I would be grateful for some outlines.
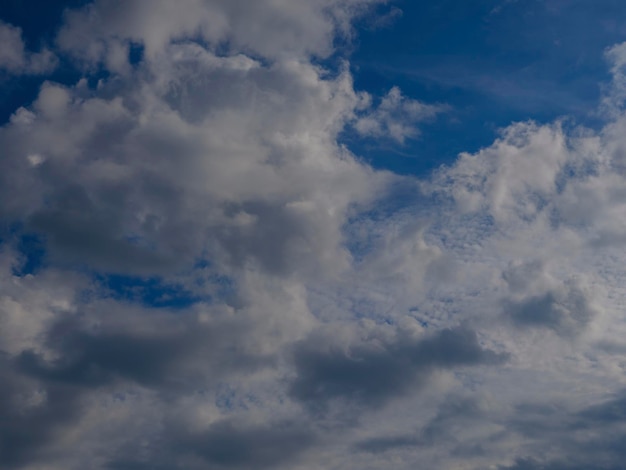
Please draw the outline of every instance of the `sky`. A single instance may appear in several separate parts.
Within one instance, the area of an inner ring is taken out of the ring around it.
[[[0,468],[32,470],[114,469],[469,470],[618,470],[626,456],[626,6],[616,0],[179,0],[4,0],[0,10]]]

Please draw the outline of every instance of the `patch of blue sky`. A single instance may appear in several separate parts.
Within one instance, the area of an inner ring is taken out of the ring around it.
[[[174,310],[184,309],[198,303],[212,303],[218,300],[230,305],[235,303],[237,289],[234,280],[218,272],[211,262],[205,259],[198,259],[190,272],[182,273],[176,278],[148,277],[102,272],[93,272],[89,275],[94,279],[97,290],[97,295],[105,295],[116,299],[150,308],[166,308]]]
[[[138,304],[146,307],[155,308],[183,309],[202,301],[206,302],[211,300],[209,296],[196,294],[181,284],[167,281],[157,277],[144,277],[114,274],[95,274],[94,279],[100,291],[115,299]]]
[[[22,224],[17,223],[4,227],[0,227],[0,250],[9,249],[16,254],[16,258],[15,263],[12,268],[12,275],[19,277],[37,274],[41,269],[45,267],[47,253],[45,240],[41,235],[34,232],[25,231]]]
[[[47,252],[44,239],[40,235],[32,233],[19,235],[16,245],[17,250],[19,254],[19,263],[13,267],[13,275],[21,277],[32,274],[36,274],[45,266],[46,252]]]
[[[609,82],[608,68],[603,56],[607,47],[626,40],[626,10],[619,0],[600,0],[592,2],[581,0],[478,0],[470,2],[457,0],[417,1],[400,0],[391,4],[404,12],[390,19],[392,28],[371,28],[365,21],[358,33],[358,40],[350,59],[356,89],[382,97],[392,86],[399,86],[407,97],[429,104],[444,103],[450,106],[448,112],[424,126],[420,135],[400,145],[391,141],[371,141],[346,134],[346,144],[373,166],[401,173],[423,176],[441,165],[453,162],[461,151],[475,151],[491,143],[500,129],[516,121],[533,120],[546,123],[565,115],[584,126],[598,128],[603,124],[596,111],[602,90],[598,83]]]
[[[143,44],[133,42],[129,46],[129,54],[128,58],[131,65],[136,65],[140,63],[143,59],[144,53],[144,48]]]
[[[193,286],[190,288],[203,292],[208,292],[211,294],[201,299],[204,301],[219,301],[233,306],[237,306],[237,285],[235,279],[225,274],[209,259],[202,257],[195,260],[190,276],[193,280]]]
[[[3,0],[0,4],[0,17],[4,21],[22,29],[22,37],[28,49],[38,49],[43,45],[51,45],[61,25],[64,13],[68,9],[78,8],[91,2],[91,0]]]

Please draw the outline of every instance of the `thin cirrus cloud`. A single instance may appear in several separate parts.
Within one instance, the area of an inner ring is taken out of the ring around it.
[[[623,44],[605,50],[611,78],[596,109],[603,124],[592,130],[566,120],[512,123],[475,153],[466,152],[421,179],[370,166],[345,143],[345,136],[403,147],[421,135],[423,123],[454,111],[454,103],[410,94],[398,87],[359,90],[344,44],[358,42],[358,27],[405,19],[396,5],[370,0],[224,2],[216,0],[95,2],[65,12],[53,38],[37,52],[29,51],[18,24],[0,23],[2,79],[40,76],[37,98],[16,108],[0,130],[0,466],[11,469],[270,468],[410,468],[519,469],[619,469],[624,457],[623,390],[624,319],[624,175]],[[491,22],[521,2],[493,2]],[[71,80],[54,75],[55,57],[72,70]]]

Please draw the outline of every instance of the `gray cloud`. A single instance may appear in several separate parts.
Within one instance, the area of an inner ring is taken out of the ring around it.
[[[505,303],[505,311],[517,325],[528,327],[535,327],[552,329],[559,334],[568,335],[577,334],[584,330],[596,314],[582,292],[574,287],[564,292],[549,292],[539,297],[532,297],[519,301]]]
[[[360,451],[377,454],[408,447],[415,447],[428,448],[444,442],[449,443],[452,448],[451,453],[474,452],[485,452],[478,444],[471,445],[469,449],[461,446],[455,435],[459,428],[463,429],[470,426],[475,420],[483,418],[486,413],[481,405],[473,398],[450,396],[445,399],[439,407],[436,414],[422,427],[411,433],[402,435],[374,437],[357,442],[354,448]]]
[[[107,468],[122,470],[154,468],[164,468],[219,469],[286,468],[316,443],[317,437],[314,432],[298,423],[288,422],[275,422],[264,424],[241,423],[236,420],[223,420],[213,424],[204,431],[192,433],[187,430],[174,428],[169,430],[163,438],[163,444],[149,458],[139,459],[134,455],[121,456],[109,462]]]
[[[575,279],[570,279],[563,283],[555,281],[548,273],[545,265],[536,261],[512,265],[503,272],[503,278],[506,282],[510,291],[510,298],[503,301],[503,307],[505,314],[517,325],[523,327],[551,329],[559,335],[568,336],[574,336],[583,332],[598,313],[592,304],[590,292],[579,285]]]
[[[329,235],[318,224],[317,215],[305,214],[281,204],[271,204],[259,202],[248,202],[240,204],[233,204],[226,208],[226,213],[233,217],[241,216],[248,217],[255,221],[249,224],[218,227],[216,231],[216,238],[221,249],[226,254],[229,264],[243,268],[247,263],[255,263],[269,273],[283,276],[291,274],[301,266],[304,259],[313,258],[315,254],[324,256],[325,244]],[[311,260],[313,265],[318,264]]]
[[[55,359],[49,360],[31,350],[22,351],[15,359],[15,364],[19,372],[47,383],[57,383],[88,388],[101,387],[121,381],[129,381],[147,387],[165,391],[171,387],[191,386],[194,374],[207,367],[211,372],[210,376],[205,378],[216,380],[221,376],[240,371],[249,371],[271,365],[271,358],[241,348],[233,349],[230,342],[243,342],[250,332],[240,324],[232,323],[203,325],[188,319],[173,323],[171,319],[152,322],[144,318],[140,324],[143,328],[148,327],[152,332],[133,331],[133,323],[121,324],[122,328],[101,326],[98,331],[91,331],[73,319],[59,321],[48,330],[45,343]]]
[[[5,71],[11,74],[17,75],[28,74],[43,74],[51,71],[57,66],[58,60],[54,53],[45,47],[40,52],[34,53],[27,51],[23,40],[21,28],[5,23],[0,18],[0,71]]]
[[[148,386],[161,385],[163,380],[167,380],[168,372],[176,362],[180,361],[180,356],[188,338],[143,338],[126,334],[92,335],[79,332],[71,332],[56,340],[60,343],[54,347],[60,356],[50,364],[41,357],[30,351],[22,352],[17,360],[18,369],[23,373],[45,381],[65,383],[83,387],[92,387],[105,385],[119,379],[129,379]]]
[[[554,404],[534,405],[527,404],[518,406],[515,414],[507,423],[507,427],[530,440],[525,447],[532,450],[528,454],[518,458],[512,465],[504,465],[498,468],[509,470],[577,470],[587,468],[595,470],[614,470],[620,468],[626,453],[624,445],[626,441],[626,432],[622,425],[626,407],[626,401],[623,393],[614,398],[576,410]],[[550,443],[551,449],[546,448],[545,443]]]
[[[0,375],[3,385],[0,394],[0,460],[5,468],[21,468],[28,463],[38,460],[47,446],[54,441],[59,429],[70,424],[76,420],[83,410],[80,401],[80,392],[71,386],[51,383],[41,384],[30,380],[19,373],[14,364],[5,354],[0,359]]]
[[[524,458],[522,459],[518,459],[514,464],[507,466],[500,466],[498,470],[581,470],[585,469],[594,470],[618,470],[621,466],[609,465],[605,465],[597,463],[586,463],[582,464],[556,461],[543,462],[530,458]]]
[[[342,403],[376,407],[383,405],[391,398],[420,387],[432,371],[438,369],[452,369],[457,367],[496,364],[503,362],[507,356],[481,347],[475,332],[462,326],[451,329],[445,329],[428,338],[417,340],[403,338],[393,343],[363,344],[325,347],[314,340],[298,345],[295,352],[296,377],[290,385],[290,392],[293,397],[313,409],[323,409],[331,401],[339,399]]]
[[[618,424],[623,422],[626,417],[626,393],[622,393],[621,395],[601,404],[590,407],[580,412],[578,416],[581,420],[581,425],[592,424],[601,425]]]
[[[44,460],[53,461],[55,457],[54,449],[63,433],[79,425],[81,416],[88,412],[87,400],[94,387],[104,386],[116,374],[126,379],[130,378],[163,391],[163,384],[171,380],[168,370],[156,371],[160,355],[149,347],[142,350],[141,340],[133,342],[133,351],[125,351],[124,341],[117,341],[104,348],[98,344],[90,346],[91,358],[64,368],[42,371],[40,366],[31,364],[29,358],[23,356],[12,364],[3,357],[0,366],[3,387],[0,393],[0,458],[5,469],[20,469]],[[183,427],[173,419],[166,418],[165,427],[158,426],[157,435],[147,431],[141,436],[133,436],[128,428],[124,440],[132,439],[126,447],[135,448],[141,439],[152,441],[148,453],[138,458],[136,452],[126,455],[126,450],[108,462],[105,468],[237,468],[275,468],[294,460],[304,451],[314,445],[317,439],[313,431],[297,423],[277,422],[260,425],[241,421],[223,420],[211,425],[205,430],[198,431]],[[166,407],[172,395],[156,403],[160,407]],[[167,349],[163,349],[161,356],[172,352]]]
[[[359,442],[354,446],[358,450],[373,453],[383,453],[392,450],[405,447],[412,447],[417,446],[421,443],[420,438],[414,435],[408,434],[407,435],[387,436],[368,439]]]
[[[54,449],[65,431],[77,426],[88,411],[88,404],[98,391],[122,395],[136,387],[156,393],[158,407],[166,406],[168,401],[197,388],[207,389],[239,372],[244,373],[270,366],[272,361],[261,354],[247,353],[232,346],[231,341],[243,341],[244,331],[235,325],[213,325],[206,327],[190,324],[182,328],[179,322],[143,319],[138,325],[131,312],[127,312],[129,319],[117,326],[102,325],[94,332],[75,319],[66,319],[55,323],[46,333],[47,339],[40,344],[47,354],[26,349],[14,357],[4,354],[0,356],[0,374],[3,383],[0,400],[0,459],[7,468],[22,468],[54,454]],[[255,446],[255,430],[246,430],[244,422],[240,432],[226,424],[200,436],[180,428],[176,434],[158,432],[158,438],[174,443],[169,451],[172,457],[197,452],[205,459],[229,467],[239,468],[238,451],[250,452],[248,464],[256,459],[273,463],[296,455],[299,443],[304,449],[310,436],[303,430],[298,434],[289,430],[279,436],[281,426],[258,432],[268,439],[262,446]],[[287,436],[292,437],[293,450],[272,458],[268,449],[272,432],[276,433],[275,451],[278,455],[280,443]],[[222,446],[232,445],[234,455],[230,457]],[[138,438],[129,434],[128,439]]]
[[[279,465],[291,461],[304,450],[312,446],[316,439],[313,433],[299,424],[289,423],[275,423],[258,426],[242,428],[231,422],[220,422],[212,426],[205,432],[187,439],[182,447],[198,455],[213,467],[220,468],[274,468]]]

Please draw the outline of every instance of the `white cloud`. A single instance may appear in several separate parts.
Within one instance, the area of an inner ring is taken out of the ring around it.
[[[21,69],[24,65],[24,45],[21,38],[21,30],[8,24],[4,23],[0,25],[0,39],[2,46],[0,50],[0,63],[2,67],[10,70]]]
[[[422,180],[376,171],[359,161],[338,139],[345,128],[353,125],[362,136],[402,141],[418,136],[417,126],[445,109],[411,100],[394,87],[376,106],[354,87],[348,66],[332,73],[310,59],[331,55],[336,36],[350,34],[350,22],[371,4],[367,1],[228,2],[191,0],[184,5],[135,0],[127,2],[98,2],[69,14],[56,43],[85,67],[104,67],[112,74],[91,87],[85,78],[73,85],[44,82],[35,101],[20,107],[0,130],[0,218],[12,228],[0,254],[0,364],[0,440],[14,443],[1,456],[9,468],[127,468],[354,468],[380,468],[391,461],[396,468],[500,468],[533,455],[560,463],[574,448],[570,439],[554,437],[589,422],[593,430],[574,437],[618,465],[621,448],[594,449],[589,436],[603,436],[603,406],[589,407],[624,386],[624,241],[624,124],[619,95],[606,93],[613,107],[602,130],[570,129],[566,123],[514,123],[493,143]],[[38,233],[46,247],[43,265],[34,274],[18,275],[20,235]],[[176,286],[199,298],[191,306],[165,308],[138,304],[152,281],[164,292]],[[2,29],[14,47],[0,57],[15,71],[30,68],[17,28]],[[145,46],[144,59],[131,65],[127,55],[139,42]],[[616,90],[621,79],[620,47],[612,50]],[[134,295],[101,280],[115,272]]]
[[[605,52],[605,57],[610,66],[610,70],[612,75],[612,82],[607,86],[606,95],[603,101],[603,107],[602,111],[613,114],[613,117],[619,116],[623,108],[626,97],[626,76],[625,72],[626,62],[626,43],[621,43],[608,48]]]
[[[341,269],[349,261],[342,244],[341,226],[347,210],[355,204],[367,204],[373,188],[383,189],[390,177],[362,166],[335,138],[350,117],[358,100],[347,71],[334,78],[324,78],[324,71],[315,66],[290,60],[266,66],[240,55],[223,59],[195,44],[170,46],[170,52],[135,73],[137,78],[153,73],[156,78],[129,82],[120,90],[116,81],[95,90],[86,90],[82,82],[73,88],[46,83],[29,111],[19,110],[0,136],[4,146],[13,150],[4,165],[14,165],[4,202],[6,212],[19,205],[19,217],[35,229],[49,232],[53,255],[86,260],[101,268],[124,272],[180,268],[200,256],[208,256],[215,262],[224,261],[224,269],[258,265],[274,273]],[[32,189],[27,201],[10,188],[18,184]],[[22,162],[30,155],[41,156],[37,171]]]
[[[405,97],[398,87],[393,87],[381,100],[377,107],[366,112],[359,116],[354,125],[357,132],[363,136],[376,138],[387,137],[401,144],[408,138],[414,138],[420,135],[417,124],[430,120],[447,109],[444,105],[430,105]]]
[[[51,51],[45,48],[39,52],[33,53],[26,51],[24,43],[22,39],[21,29],[4,22],[0,21],[0,70],[5,70],[12,74],[41,74],[49,72],[55,68],[57,64],[57,58]]]
[[[182,8],[167,1],[132,0],[123,6],[100,1],[68,15],[66,24],[59,34],[58,43],[64,49],[89,62],[105,61],[112,47],[117,47],[119,42],[137,41],[145,45],[147,57],[153,58],[164,50],[165,46],[173,40],[195,37],[200,38],[215,48],[223,46],[231,52],[240,51],[268,59],[305,57],[310,54],[323,57],[333,52],[333,41],[337,34],[350,35],[350,25],[355,16],[362,14],[369,6],[382,2],[378,0],[321,0],[309,1],[263,0],[252,3],[244,1],[200,0],[188,0]]]

